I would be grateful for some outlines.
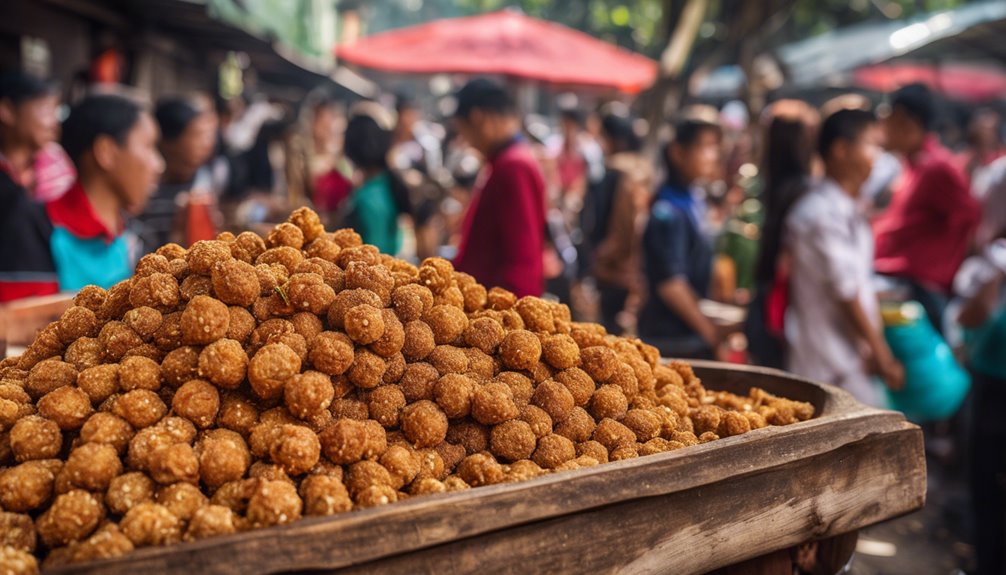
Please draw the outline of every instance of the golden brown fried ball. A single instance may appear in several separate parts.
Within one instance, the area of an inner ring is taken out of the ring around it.
[[[282,397],[284,384],[294,375],[300,372],[301,361],[296,352],[286,345],[281,343],[267,344],[259,350],[250,360],[248,368],[248,379],[253,391],[259,398],[269,400]]]
[[[221,403],[217,418],[218,427],[234,431],[244,436],[248,434],[253,426],[258,423],[258,410],[250,399],[241,394],[224,394],[221,399]]]
[[[319,315],[325,314],[336,298],[336,291],[325,282],[323,277],[314,273],[294,273],[282,288],[290,304],[297,309]]]
[[[503,363],[508,369],[519,370],[530,370],[538,363],[542,352],[541,343],[534,334],[526,330],[513,330],[505,336],[499,347],[499,356]]]
[[[9,435],[9,444],[16,460],[20,462],[32,460],[55,458],[62,448],[62,434],[60,428],[55,421],[38,416],[31,415],[18,420],[11,429]]]
[[[266,249],[265,243],[259,235],[252,232],[242,232],[236,237],[234,241],[228,244],[231,254],[234,258],[247,263],[253,263]]]
[[[385,308],[380,311],[383,324],[383,332],[381,336],[370,345],[370,349],[377,354],[388,358],[400,353],[405,343],[405,334],[404,327],[392,310]],[[347,324],[347,334],[349,329]]]
[[[357,343],[365,345],[375,342],[383,335],[385,328],[381,310],[368,304],[361,304],[347,310],[344,316],[344,328],[347,334]]]
[[[0,429],[7,429],[20,419],[32,414],[34,410],[30,401],[24,402],[20,402],[9,399],[0,399]],[[4,388],[10,388],[14,386],[8,385]]]
[[[526,296],[518,300],[514,306],[515,309],[520,316],[528,330],[535,332],[551,333],[555,331],[555,324],[550,304],[542,299],[532,296]]]
[[[255,267],[256,274],[260,287],[260,296],[269,296],[275,293],[275,290],[286,283],[290,274],[281,264],[258,264],[253,267]]]
[[[211,426],[216,419],[220,405],[220,396],[216,388],[208,382],[196,379],[183,384],[174,395],[172,401],[172,412],[189,420],[199,429],[205,429]]]
[[[319,438],[323,452],[330,461],[337,464],[353,464],[363,458],[364,451],[367,445],[368,435],[366,425],[361,421],[349,419],[339,419],[319,434]]]
[[[571,414],[575,404],[573,396],[565,386],[553,380],[546,380],[537,386],[531,399],[532,404],[544,410],[550,417],[553,422],[558,423],[562,422]]]
[[[553,432],[553,422],[548,413],[539,407],[532,405],[526,405],[521,411],[519,418],[529,424],[536,437],[540,438]]]
[[[62,431],[79,429],[93,412],[90,399],[85,392],[76,387],[64,386],[51,391],[39,400],[37,406],[39,415],[55,422]]]
[[[467,456],[459,463],[456,470],[458,476],[469,485],[474,486],[488,485],[500,483],[504,480],[504,473],[503,468],[489,453],[478,453]]]
[[[320,457],[321,445],[317,435],[307,427],[287,424],[279,426],[270,449],[270,458],[289,475],[294,476],[304,474],[316,465]]]
[[[183,346],[167,353],[161,363],[161,374],[164,380],[170,387],[177,388],[187,381],[198,377],[198,365],[200,353],[199,349],[191,346]],[[111,374],[103,374],[103,378],[110,378]],[[116,370],[115,378],[117,383],[118,375]]]
[[[84,490],[75,489],[58,496],[50,507],[38,519],[36,523],[38,534],[46,546],[53,548],[82,540],[93,532],[105,515],[103,507],[96,496]]]
[[[606,384],[599,387],[593,394],[589,403],[589,412],[595,419],[600,420],[606,418],[619,419],[624,416],[628,409],[628,402],[621,388],[615,385],[610,384]]]
[[[72,385],[77,381],[78,371],[72,364],[64,362],[57,358],[49,358],[34,365],[29,372],[24,388],[30,395],[32,399],[36,400],[48,393],[60,387]]]
[[[20,370],[29,370],[40,361],[48,358],[57,356],[61,354],[65,346],[60,342],[54,325],[50,325],[43,329],[37,336],[34,342],[21,355],[16,366]],[[73,360],[66,358],[71,363],[77,364]],[[90,338],[82,338],[81,341],[87,340]],[[78,370],[83,368],[78,366]]]
[[[437,452],[444,466],[445,473],[449,472],[453,469],[464,459],[467,454],[466,450],[463,446],[450,443],[445,441],[434,447],[432,451]]]
[[[747,417],[742,413],[734,411],[727,411],[722,416],[716,432],[720,437],[728,437],[745,433],[752,429],[751,423]]]
[[[690,418],[694,426],[694,431],[696,435],[700,435],[706,432],[711,432],[715,433],[718,429],[723,415],[727,412],[718,406],[710,405],[703,405],[695,409],[690,412]]]
[[[640,455],[636,445],[623,445],[612,450],[609,456],[609,461],[619,461],[627,459],[637,458]]]
[[[397,384],[401,379],[404,374],[407,363],[403,354],[399,352],[385,359],[386,368],[382,380],[384,384]]]
[[[380,298],[382,307],[392,305],[392,294],[395,288],[395,281],[391,272],[384,265],[371,265],[361,261],[352,261],[345,268],[345,285],[347,289],[365,289],[373,292]]]
[[[450,468],[452,463],[449,451],[444,450],[460,446],[464,452],[459,455],[458,462],[465,455],[487,450],[489,445],[489,428],[476,422],[466,419],[450,425],[447,433],[445,445],[435,447]]]
[[[564,385],[570,392],[574,399],[576,405],[582,407],[587,406],[595,390],[596,385],[587,373],[577,367],[573,367],[564,370],[556,374],[553,378],[558,382]]]
[[[65,361],[73,365],[80,371],[101,364],[104,357],[104,350],[102,345],[97,338],[91,338],[83,337],[67,346],[64,356]]]
[[[272,248],[283,246],[288,246],[294,249],[299,250],[303,247],[305,239],[302,231],[296,226],[290,223],[285,222],[275,226],[269,233],[266,239],[267,245]]]
[[[508,371],[504,371],[496,375],[494,380],[505,384],[512,390],[514,400],[518,407],[522,408],[529,403],[534,392],[534,385],[531,379],[524,375],[516,372]]]
[[[325,233],[324,227],[317,213],[306,207],[300,207],[293,211],[288,218],[288,222],[298,227],[302,233],[305,242],[313,242]]]
[[[356,503],[360,508],[368,508],[393,503],[398,501],[398,493],[392,487],[384,485],[374,485],[366,489],[357,496]]]
[[[430,327],[434,334],[435,341],[438,345],[451,344],[460,338],[468,326],[468,319],[462,309],[447,305],[434,305],[423,319]]]
[[[236,259],[227,259],[216,263],[212,270],[211,280],[213,291],[217,298],[225,304],[246,307],[252,305],[260,295],[261,289],[255,267],[249,263]]]
[[[189,249],[185,257],[186,260],[192,273],[209,276],[215,264],[220,261],[225,261],[231,258],[231,251],[230,247],[226,242],[214,240],[202,240],[194,243]]]
[[[122,418],[135,428],[140,429],[148,427],[161,420],[167,412],[167,407],[157,393],[149,390],[138,389],[125,393],[114,398],[112,406],[112,413]]]
[[[581,407],[575,407],[567,418],[563,421],[557,424],[555,428],[555,433],[566,437],[576,443],[584,442],[590,439],[596,426],[595,420]]]
[[[80,441],[84,443],[97,443],[111,445],[120,455],[124,452],[134,434],[132,427],[123,419],[111,413],[100,412],[92,415],[82,427],[80,431]]]
[[[199,480],[199,461],[192,447],[186,443],[176,443],[171,445],[158,449],[151,454],[148,464],[151,478],[163,485],[175,483],[179,481],[197,484]]]
[[[264,252],[256,259],[255,264],[279,264],[285,268],[291,275],[294,271],[304,259],[304,255],[301,251],[290,246],[279,246],[268,249]]]
[[[616,368],[607,383],[620,387],[627,400],[631,402],[636,398],[639,391],[638,381],[634,371],[630,364],[620,363]]]
[[[379,460],[380,464],[388,471],[393,481],[392,487],[399,489],[413,481],[420,471],[420,461],[416,453],[412,450],[402,445],[391,445],[387,449],[381,456]]]
[[[123,322],[132,329],[145,341],[151,340],[156,332],[160,327],[163,321],[163,316],[161,312],[151,307],[143,306],[128,310],[123,317]]]
[[[248,502],[247,517],[253,527],[265,527],[289,523],[300,518],[303,504],[294,485],[285,481],[259,480]]]
[[[572,441],[565,437],[555,434],[550,434],[540,439],[532,457],[532,460],[541,467],[547,469],[553,469],[568,461],[573,460],[576,456],[575,447]]]
[[[366,435],[363,454],[364,458],[369,459],[378,458],[387,448],[387,434],[384,428],[377,421],[371,420],[367,420],[363,422]]]
[[[202,481],[210,490],[215,490],[225,483],[240,480],[245,474],[251,464],[251,455],[247,445],[242,437],[238,433],[224,429],[216,429],[210,431],[197,443],[196,448],[199,464],[199,474]]]
[[[362,389],[372,389],[382,384],[384,374],[387,368],[387,364],[383,358],[363,348],[358,348],[355,353],[353,362],[347,373],[348,380],[356,387]]]
[[[293,324],[295,333],[300,334],[308,345],[312,344],[314,340],[324,329],[322,322],[317,315],[306,312],[299,312],[291,317],[289,321]]]
[[[399,382],[400,387],[408,402],[413,402],[425,399],[430,400],[434,399],[433,391],[434,385],[440,376],[438,371],[431,364],[420,362],[408,364],[402,377]]]
[[[636,436],[633,431],[621,423],[610,418],[604,418],[598,423],[593,435],[593,439],[607,448],[610,452],[619,447],[626,446],[634,446],[636,442]]]
[[[86,285],[76,295],[73,300],[73,304],[77,306],[81,306],[96,312],[100,309],[106,297],[107,293],[105,289],[94,285]]]
[[[636,436],[638,442],[643,443],[655,438],[660,434],[662,421],[659,415],[652,411],[643,409],[631,409],[625,415],[620,422],[633,431]]]
[[[310,346],[308,357],[314,368],[323,373],[330,375],[340,375],[346,372],[352,364],[354,359],[354,349],[353,342],[344,334],[328,331],[318,334]]]
[[[144,502],[136,505],[129,510],[122,519],[119,525],[122,531],[136,547],[164,545],[176,543],[181,540],[183,522],[166,507],[160,504],[151,502]]]
[[[462,350],[468,358],[468,374],[478,380],[483,382],[493,379],[497,373],[499,365],[497,361],[491,356],[483,352],[476,348],[462,348]]]
[[[29,551],[25,551],[12,546],[0,545],[0,565],[4,565],[5,575],[37,575],[39,571],[38,561]]]
[[[455,419],[469,415],[476,385],[468,376],[455,373],[450,373],[441,377],[434,386],[434,397],[437,404],[449,418]]]
[[[460,288],[462,295],[464,308],[467,313],[472,313],[484,309],[488,303],[487,291],[485,287],[476,283],[466,284]]]
[[[414,496],[439,493],[443,493],[447,491],[447,489],[443,482],[440,481],[431,477],[426,477],[412,483],[409,488],[409,493]]]
[[[602,346],[592,346],[581,350],[582,369],[586,372],[597,382],[607,382],[610,377],[614,374],[615,370],[619,363],[617,355],[612,349]]]
[[[439,294],[450,287],[453,282],[454,272],[454,268],[450,261],[437,257],[431,257],[424,259],[419,268],[419,277],[421,285],[425,286],[435,294]]]
[[[306,419],[316,415],[328,409],[334,397],[335,391],[329,376],[317,371],[307,371],[301,374],[294,375],[287,383],[284,389],[284,398],[285,404],[291,413],[298,418]]]
[[[123,515],[140,503],[152,501],[155,493],[155,484],[147,475],[141,472],[128,472],[112,479],[106,492],[104,501],[111,513],[119,515]]]
[[[212,294],[212,281],[210,276],[198,275],[193,274],[186,277],[181,283],[179,288],[181,299],[185,301],[190,301],[194,298],[201,295],[208,296]]]
[[[355,306],[365,304],[378,308],[382,307],[381,300],[376,294],[369,290],[361,289],[346,289],[338,293],[334,301],[327,311],[327,319],[329,327],[333,329],[343,329],[344,325],[344,318],[347,311]]]
[[[506,477],[506,481],[523,481],[532,479],[541,475],[546,472],[539,465],[529,459],[523,459],[514,462],[508,466]]]
[[[200,295],[191,299],[182,314],[180,320],[180,325],[184,342],[190,345],[208,344],[226,336],[229,327],[230,315],[228,308],[223,302],[205,295]]]
[[[590,457],[600,463],[608,463],[608,449],[598,442],[594,440],[590,440],[576,444],[576,452],[578,457],[585,456]]]
[[[119,373],[119,386],[124,391],[129,391],[140,389],[155,391],[159,390],[161,386],[161,369],[159,363],[147,357],[139,356],[129,356],[121,359]]]
[[[15,549],[25,553],[33,553],[37,547],[37,536],[36,529],[31,517],[27,514],[0,512],[0,567],[11,568],[15,566],[9,553]],[[22,573],[15,569],[14,574]],[[37,574],[37,568],[32,573]]]
[[[400,418],[401,429],[407,439],[417,448],[427,448],[436,446],[445,440],[448,429],[448,418],[438,405],[428,400],[420,400],[405,407],[402,411]]]
[[[434,297],[430,289],[425,286],[417,284],[405,284],[394,289],[392,295],[392,304],[396,314],[402,322],[407,323],[421,319],[431,310],[434,304]]]
[[[198,375],[206,379],[216,386],[223,389],[235,389],[244,381],[247,371],[249,360],[245,350],[237,340],[222,338],[208,345],[199,353],[198,362]]]
[[[63,470],[68,476],[70,482],[73,486],[92,491],[105,491],[108,487],[111,480],[122,472],[122,465],[117,450],[111,445],[99,443],[85,443],[72,450],[69,455]]]
[[[477,387],[472,399],[471,414],[475,420],[484,425],[495,425],[516,418],[519,414],[519,410],[514,400],[513,392],[507,384],[493,381]]]
[[[207,505],[196,510],[193,514],[184,535],[185,541],[190,541],[234,533],[238,531],[238,519],[230,508],[220,505]]]
[[[353,504],[348,492],[342,481],[338,477],[323,475],[311,475],[302,481],[299,491],[304,503],[304,514],[310,516],[326,516],[351,510]]]
[[[153,273],[148,276],[135,278],[128,293],[128,304],[135,308],[148,307],[160,312],[168,312],[175,308],[180,302],[182,295],[178,281],[171,273]]]
[[[471,321],[468,327],[463,334],[465,343],[469,346],[476,348],[488,354],[494,354],[505,336],[505,331],[502,325],[495,319],[488,317],[480,317]]]
[[[361,246],[363,244],[362,237],[354,230],[350,228],[343,228],[337,230],[331,234],[332,240],[339,245],[343,249]]]
[[[129,444],[127,455],[127,462],[129,467],[135,469],[145,469],[149,467],[150,460],[158,449],[177,443],[191,443],[196,434],[196,429],[192,423],[182,418],[173,416],[165,418],[154,426],[138,430]]]
[[[514,419],[497,425],[491,430],[490,441],[490,448],[492,453],[503,460],[512,462],[530,458],[537,446],[537,437],[530,425],[524,420]]]
[[[448,345],[440,345],[435,348],[426,359],[441,375],[466,373],[469,371],[470,363],[467,355],[463,349]]]
[[[393,487],[394,481],[386,468],[376,461],[369,461],[365,460],[350,465],[346,474],[345,485],[351,496],[357,497],[364,491],[373,486],[384,486]]]
[[[98,529],[86,540],[78,544],[65,548],[71,550],[70,561],[75,563],[120,557],[134,550],[134,545],[122,532],[115,523],[107,523]]]
[[[60,340],[64,345],[68,345],[81,337],[93,337],[97,335],[98,329],[98,321],[94,312],[86,307],[75,305],[64,311],[56,325],[56,333]]]
[[[40,508],[52,498],[56,476],[47,464],[41,461],[28,461],[0,472],[0,503],[3,509],[14,512],[27,512]]]
[[[384,385],[375,389],[368,395],[367,400],[370,417],[378,422],[384,427],[390,429],[398,426],[401,410],[406,406],[406,399],[402,390],[396,385]]]
[[[338,419],[343,418],[363,421],[369,418],[369,410],[366,403],[357,399],[343,398],[338,398],[333,400],[330,409],[333,418]]]
[[[105,357],[113,361],[117,361],[124,357],[128,351],[143,344],[143,340],[136,332],[120,321],[110,321],[103,326],[99,333],[98,339],[103,347]]]
[[[543,360],[556,369],[566,369],[573,368],[579,364],[580,360],[580,352],[579,347],[570,335],[563,334],[559,334],[546,337],[543,342],[542,349],[542,356]]]
[[[169,267],[169,262],[168,258],[161,254],[153,253],[149,253],[140,258],[136,265],[134,272],[134,277],[142,277],[147,276],[153,273],[168,273]]]
[[[435,295],[434,305],[447,305],[464,311],[464,297],[459,287],[455,286],[451,286],[442,292]]]
[[[509,310],[516,304],[517,300],[516,295],[509,291],[499,287],[494,287],[488,290],[487,299],[489,307],[494,310]]]
[[[156,493],[155,502],[164,506],[173,514],[184,522],[189,521],[197,510],[209,504],[209,500],[196,485],[188,483],[175,483],[163,487]]]

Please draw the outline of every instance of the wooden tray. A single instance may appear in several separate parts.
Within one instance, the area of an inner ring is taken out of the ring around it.
[[[849,532],[923,507],[927,483],[921,430],[898,413],[867,408],[843,391],[772,370],[693,361],[707,388],[745,393],[752,386],[815,404],[817,417],[791,426],[768,428],[672,452],[545,476],[533,480],[423,497],[383,507],[169,547],[144,549],[119,559],[60,568],[51,573],[254,574],[313,571],[329,573],[643,573],[698,574],[807,541]]]

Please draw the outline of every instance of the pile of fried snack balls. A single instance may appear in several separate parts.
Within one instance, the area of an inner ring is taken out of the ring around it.
[[[813,407],[753,389],[748,397],[706,391],[686,363],[661,364],[657,350],[639,341],[610,336],[598,325],[572,322],[567,306],[480,285],[442,259],[431,258],[418,267],[380,253],[348,228],[326,234],[315,212],[301,208],[264,238],[249,232],[198,242],[188,250],[171,243],[140,259],[133,278],[106,289],[85,287],[60,319],[44,329],[22,356],[0,360],[0,563],[14,573],[36,571],[38,557],[53,565],[120,556],[136,548],[177,543],[390,503],[425,494],[455,491],[679,449],[771,425],[783,425],[811,418]]]

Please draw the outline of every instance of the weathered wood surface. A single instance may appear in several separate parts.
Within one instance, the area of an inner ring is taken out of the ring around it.
[[[742,391],[751,386],[814,403],[819,414],[812,420],[785,427],[767,428],[686,449],[538,478],[530,481],[431,496],[377,508],[165,548],[144,549],[117,560],[62,568],[52,573],[205,573],[245,575],[313,570],[343,573],[664,573],[682,575],[705,572],[810,540],[844,533],[917,509],[925,503],[925,467],[921,431],[897,413],[862,407],[845,392],[769,370],[693,362],[709,388]]]

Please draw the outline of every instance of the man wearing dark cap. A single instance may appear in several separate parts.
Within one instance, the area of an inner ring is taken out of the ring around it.
[[[932,130],[936,116],[935,104],[931,92],[925,86],[916,84],[904,87],[891,96],[891,112],[885,123],[887,147],[905,158],[905,167],[901,182],[888,209],[874,224],[875,248],[875,268],[877,272],[906,280],[911,288],[912,296],[924,306],[930,320],[939,331],[942,326],[942,316],[955,274],[963,260],[980,217],[980,207],[969,191],[965,176],[955,164],[950,152],[940,145]]]
[[[459,134],[485,157],[486,164],[464,219],[458,253],[454,263],[458,270],[470,274],[489,288],[497,286],[510,290],[518,296],[541,295],[543,288],[543,252],[545,229],[545,186],[541,171],[531,151],[520,135],[520,123],[512,100],[502,86],[485,79],[474,79],[456,94],[457,107],[454,117]]]

